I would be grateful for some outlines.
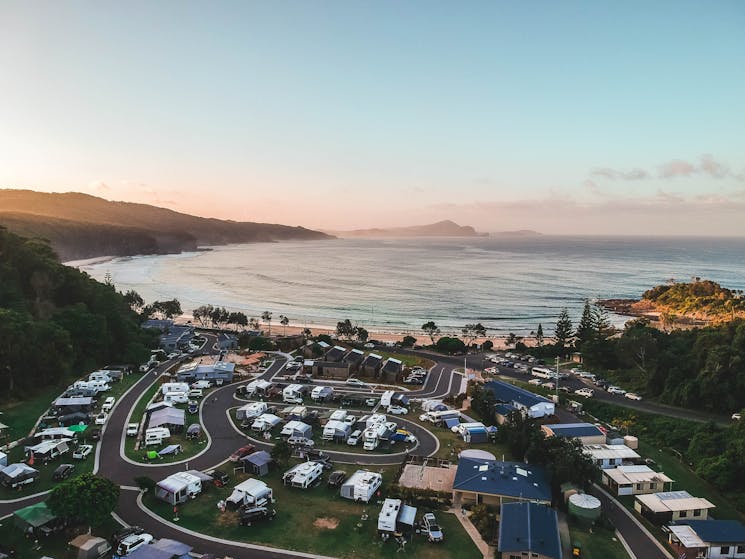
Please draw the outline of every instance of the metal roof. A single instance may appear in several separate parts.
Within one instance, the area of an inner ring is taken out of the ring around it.
[[[514,462],[506,462],[473,458],[460,458],[453,486],[453,489],[483,494],[499,495],[528,500],[551,501],[551,490],[544,469],[538,466]]]
[[[603,470],[603,474],[610,478],[618,484],[631,484],[643,482],[660,481],[666,483],[674,481],[662,472],[657,472],[645,465],[637,466],[619,466],[615,468]]]
[[[499,402],[506,403],[517,403],[527,407],[531,407],[543,403],[551,403],[548,399],[508,383],[500,381],[491,381],[484,386],[492,391]]]
[[[734,520],[693,520],[678,520],[678,525],[683,524],[687,525],[701,540],[710,544],[745,544],[745,525],[738,521]],[[671,529],[675,526],[670,526]]]
[[[605,436],[602,430],[596,425],[589,423],[569,423],[565,424],[552,424],[544,425],[543,428],[550,431],[554,436],[574,438],[578,437]]]
[[[498,550],[503,553],[518,552],[527,552],[534,553],[554,559],[562,559],[562,554],[559,533],[557,513],[548,506],[534,503],[508,503],[502,505],[499,529],[499,541]]]
[[[686,491],[672,491],[641,495],[637,495],[636,499],[654,513],[659,513],[677,511],[686,511],[691,510],[716,508],[713,504],[706,499],[694,497]]]

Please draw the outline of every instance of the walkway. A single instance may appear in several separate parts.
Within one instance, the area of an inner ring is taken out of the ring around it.
[[[495,547],[489,545],[485,542],[476,528],[469,519],[471,512],[466,510],[466,515],[462,514],[463,509],[450,508],[447,512],[455,515],[463,527],[482,554],[484,559],[493,559],[495,556]]]

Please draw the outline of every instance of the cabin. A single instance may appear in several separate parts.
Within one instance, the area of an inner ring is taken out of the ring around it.
[[[377,377],[380,371],[382,365],[383,359],[380,355],[373,353],[369,353],[362,363],[360,369],[362,375],[369,377]]]
[[[673,480],[661,472],[657,472],[645,465],[632,465],[630,466],[620,466],[602,470],[602,482],[609,490],[612,494],[620,496],[665,492],[671,488]]]
[[[347,349],[341,346],[335,345],[326,352],[324,356],[324,360],[328,362],[334,362],[336,363],[341,362],[348,351]]]
[[[555,404],[548,399],[521,388],[505,382],[499,381],[492,381],[485,384],[485,388],[491,391],[495,396],[497,404],[508,404],[514,408],[525,416],[534,419],[551,416],[555,414]]]
[[[403,361],[390,357],[383,363],[379,373],[379,377],[381,381],[389,383],[395,383],[403,370]]]
[[[453,485],[453,502],[463,504],[483,504],[499,506],[507,502],[531,501],[551,505],[551,488],[543,467],[517,462],[505,462],[482,458],[460,457]]]
[[[545,504],[527,502],[519,503],[504,503],[500,509],[499,538],[498,549],[503,559],[520,559],[529,557],[536,559],[562,559],[562,549],[559,532],[557,512]]]
[[[358,349],[352,349],[345,355],[342,361],[349,366],[351,372],[357,372],[359,371],[365,355],[363,351]]]
[[[549,437],[553,436],[567,438],[578,439],[583,445],[598,444],[604,444],[606,441],[606,433],[596,425],[589,423],[568,423],[564,424],[552,424],[542,425],[541,428],[545,436]]]
[[[642,494],[635,497],[634,509],[640,514],[655,524],[660,524],[687,519],[704,520],[708,517],[708,510],[716,507],[706,499],[691,496],[687,491],[671,491],[651,494]]]
[[[667,526],[668,534],[668,542],[675,551],[677,557],[683,557],[707,559],[722,559],[726,558],[745,559],[745,527],[741,522],[734,520],[683,520]]]
[[[602,469],[613,468],[623,465],[630,465],[640,459],[640,455],[630,448],[624,445],[593,444],[583,446],[583,451],[596,465]]]
[[[315,376],[333,379],[339,379],[343,380],[349,377],[350,371],[350,365],[341,361],[315,360],[310,368],[310,374]]]
[[[368,503],[382,484],[382,475],[378,473],[365,470],[358,470],[341,485],[340,492],[340,497],[359,502],[363,502]]]
[[[177,472],[157,483],[155,490],[155,497],[163,501],[172,505],[176,505],[190,500],[196,497],[202,490],[202,480],[198,477],[186,472]]]

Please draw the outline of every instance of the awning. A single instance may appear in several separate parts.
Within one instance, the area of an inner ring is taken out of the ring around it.
[[[77,425],[72,425],[66,428],[71,431],[81,433],[79,432],[84,432],[88,427],[88,425],[84,424],[75,424]]]
[[[175,455],[179,454],[182,450],[181,445],[175,444],[177,445],[170,445],[158,452],[159,456],[171,455],[171,454]]]
[[[409,526],[413,526],[416,516],[417,508],[406,505],[402,505],[400,511],[398,522],[405,525]]]
[[[460,420],[457,418],[448,418],[450,419],[445,419],[444,422],[447,428],[449,429],[460,424]]]
[[[49,510],[45,502],[41,502],[24,508],[14,512],[14,515],[22,520],[27,524],[35,528],[42,526],[55,519],[55,515]]]

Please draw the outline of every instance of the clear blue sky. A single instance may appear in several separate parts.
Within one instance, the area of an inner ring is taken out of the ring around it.
[[[745,234],[745,2],[640,1],[636,2],[275,2],[4,2],[0,13],[0,186],[53,191],[84,191],[112,199],[143,201],[203,215],[289,223],[329,229],[422,223],[448,217],[488,231],[528,227],[546,232]]]

